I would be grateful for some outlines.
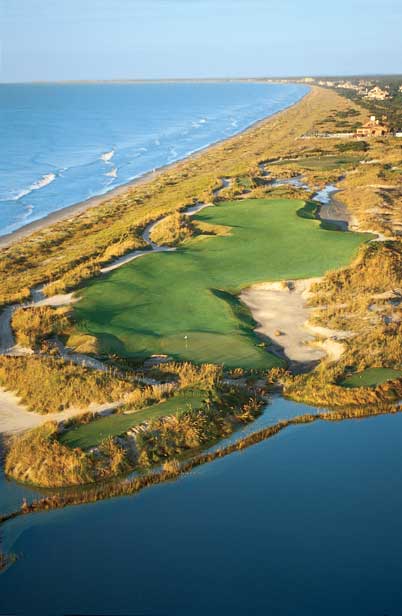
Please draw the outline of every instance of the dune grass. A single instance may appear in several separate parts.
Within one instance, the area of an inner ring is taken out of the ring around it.
[[[369,368],[361,372],[354,373],[344,379],[341,383],[342,386],[347,388],[366,387],[375,387],[384,383],[389,380],[393,380],[402,377],[402,371],[389,368]]]
[[[96,446],[107,437],[114,437],[126,432],[131,428],[147,420],[154,420],[167,415],[177,414],[186,410],[190,407],[196,410],[200,408],[206,397],[206,391],[192,391],[182,392],[177,395],[172,397],[165,401],[128,414],[115,414],[105,417],[97,419],[89,423],[80,425],[68,430],[61,435],[60,442],[64,445],[74,448],[88,449]]]
[[[329,270],[349,263],[361,243],[370,236],[364,234],[346,233],[324,229],[317,220],[311,220],[296,214],[305,206],[303,201],[255,199],[224,203],[201,211],[196,218],[203,222],[231,227],[231,234],[226,236],[200,236],[185,243],[175,252],[150,254],[113,272],[103,279],[94,280],[81,292],[82,300],[75,305],[75,317],[81,331],[100,337],[107,336],[109,348],[114,338],[118,352],[134,357],[145,357],[155,353],[166,353],[178,360],[224,364],[228,367],[269,368],[280,363],[279,359],[265,350],[253,331],[255,324],[248,310],[239,302],[237,295],[244,287],[257,282],[319,276]]]

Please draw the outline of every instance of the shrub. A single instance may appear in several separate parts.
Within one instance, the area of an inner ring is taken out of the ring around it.
[[[92,483],[98,480],[111,478],[119,475],[128,470],[129,464],[125,450],[112,439],[108,439],[102,444],[97,453],[85,453],[79,449],[71,449],[61,444],[57,438],[57,423],[49,422],[44,425],[25,434],[14,438],[5,460],[5,472],[16,480],[46,487],[59,487]]]
[[[169,363],[159,365],[157,371],[163,374],[170,374],[174,375],[178,378],[180,388],[186,388],[213,389],[221,382],[223,372],[222,367],[212,364],[206,364],[196,365],[189,362],[180,363],[178,362],[167,362]]]
[[[37,347],[46,339],[55,335],[67,335],[71,328],[71,324],[69,319],[70,311],[69,307],[63,307],[55,308],[47,306],[39,307],[24,307],[18,308],[13,312],[11,325],[16,337],[16,342],[22,346],[33,348]]]
[[[176,212],[162,219],[154,228],[151,234],[151,240],[159,245],[171,246],[175,246],[191,237],[195,232],[195,228],[189,216],[184,215],[178,212]]]

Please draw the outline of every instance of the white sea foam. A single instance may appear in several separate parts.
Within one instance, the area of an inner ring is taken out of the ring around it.
[[[32,213],[34,209],[34,206],[32,205],[28,205],[28,207],[27,205],[25,209],[26,213],[26,216],[30,216]]]
[[[206,124],[208,119],[202,118],[201,119],[197,121],[193,121],[192,124],[192,125],[194,128],[198,128],[204,124]]]
[[[115,150],[111,150],[111,151],[105,153],[101,155],[100,159],[106,163],[110,162],[110,161],[113,157],[115,153]]]
[[[51,183],[58,177],[54,173],[50,173],[43,176],[26,189],[23,189],[13,196],[5,200],[17,201],[24,197],[28,195],[33,191],[43,188]]]
[[[44,175],[41,179],[36,182],[30,187],[30,191],[37,190],[38,190],[48,185],[53,182],[56,178],[56,176],[53,172],[48,174]]]
[[[114,178],[118,178],[117,177],[118,172],[116,167],[115,166],[112,170],[106,173],[106,176]]]

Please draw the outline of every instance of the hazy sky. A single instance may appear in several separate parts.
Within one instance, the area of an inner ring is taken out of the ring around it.
[[[340,74],[390,72],[402,72],[402,0],[275,0],[0,0],[1,67],[0,81],[26,81],[35,80],[241,76],[317,74]]]

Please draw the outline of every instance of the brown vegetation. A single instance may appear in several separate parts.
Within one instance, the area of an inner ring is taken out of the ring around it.
[[[213,404],[211,400],[202,411],[188,410],[178,416],[169,416],[149,423],[146,430],[139,433],[136,440],[136,446],[139,453],[138,464],[142,467],[148,467],[165,459],[169,459],[189,450],[193,450],[232,433],[237,424],[252,421],[260,412],[261,402],[254,398],[246,401],[240,391],[236,391],[236,400],[231,396],[222,395],[218,404]]]
[[[23,347],[38,348],[44,340],[56,335],[68,335],[71,328],[71,324],[69,320],[70,309],[66,307],[61,307],[55,308],[48,306],[43,306],[39,307],[24,307],[18,308],[13,312],[11,325],[16,337],[16,342]]]
[[[142,388],[135,389],[126,396],[125,404],[118,409],[119,413],[142,409],[146,407],[160,402],[173,395],[177,388],[172,384],[168,384],[163,386],[159,385],[153,385]]]
[[[206,443],[231,433],[239,423],[252,421],[260,411],[261,401],[254,398],[248,399],[246,392],[231,388],[220,393],[215,392],[202,409],[184,411],[179,417],[169,416],[146,422],[134,437],[130,433],[116,438],[108,438],[95,449],[85,452],[78,448],[72,449],[61,444],[58,439],[57,424],[50,422],[41,427],[13,439],[6,457],[5,471],[10,476],[17,480],[45,487],[56,487],[85,484],[116,476],[138,467],[142,468],[176,456],[185,451],[195,449]],[[87,422],[91,420],[90,415],[86,413],[83,417],[70,422],[70,426],[74,423]]]
[[[153,228],[150,239],[155,243],[162,246],[176,246],[180,243],[191,238],[195,233],[195,228],[189,216],[184,215],[179,212],[174,213],[165,217]]]
[[[6,458],[5,467],[5,473],[19,481],[46,487],[60,487],[68,485],[78,485],[91,483],[119,475],[128,470],[129,466],[126,453],[116,442],[111,439],[106,440],[97,451],[96,455],[92,453],[85,453],[79,449],[71,449],[61,444],[57,438],[57,424],[53,422],[48,423],[25,434],[14,438]]]
[[[120,400],[133,390],[132,384],[120,378],[112,372],[103,372],[75,365],[62,359],[42,356],[24,356],[22,357],[0,357],[0,384],[6,389],[16,393],[30,410],[41,413],[57,412],[71,407],[84,408],[94,402],[99,404]]]
[[[169,362],[164,364],[160,364],[157,368],[153,369],[153,373],[156,377],[165,375],[172,376],[178,380],[180,388],[214,389],[221,383],[223,374],[222,367],[212,364],[206,364],[196,365],[189,362]]]

